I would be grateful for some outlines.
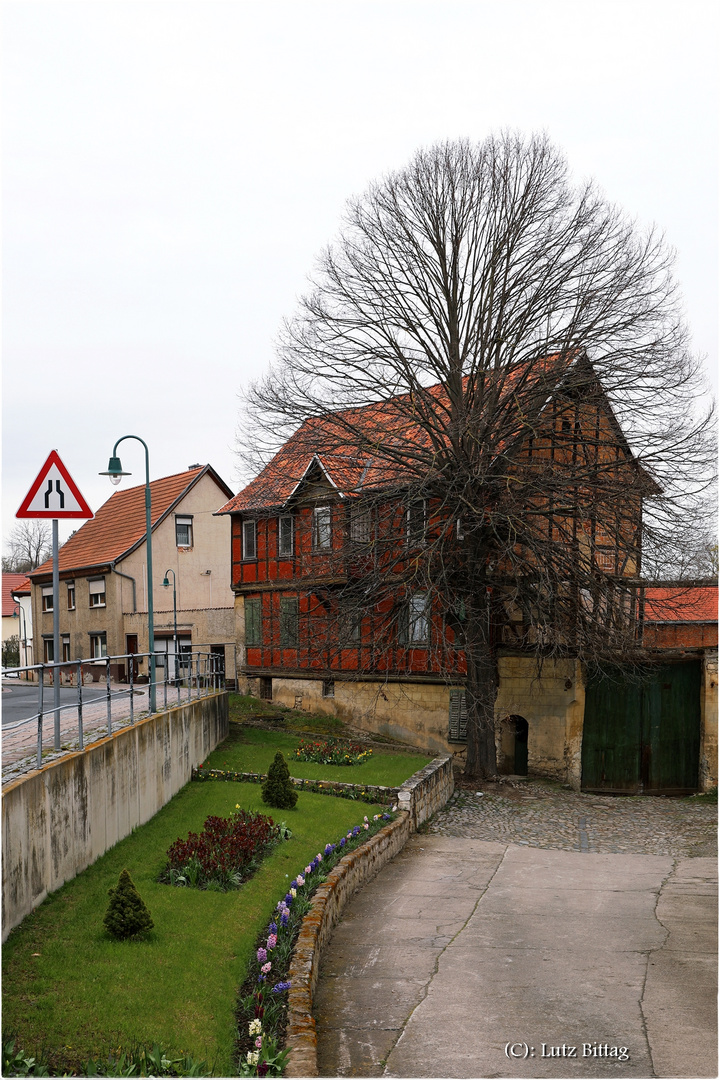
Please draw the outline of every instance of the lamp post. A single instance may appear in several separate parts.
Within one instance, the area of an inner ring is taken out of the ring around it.
[[[179,680],[178,657],[177,617],[176,598],[176,574],[171,568],[166,570],[162,586],[166,588],[170,586],[167,574],[172,573],[173,577],[173,584],[172,582],[173,593],[174,647],[174,653],[175,681],[177,685]]]
[[[18,666],[27,666],[27,619],[21,603],[13,594],[12,599],[17,605],[17,613],[14,612],[13,615],[19,617],[20,633],[20,642],[23,648],[23,662]]]
[[[120,443],[127,439],[135,439],[143,445],[145,452],[146,477],[145,486],[146,534],[146,551],[148,586],[148,622],[150,665],[149,705],[151,714],[156,711],[156,669],[154,631],[153,598],[151,512],[151,497],[149,463],[149,453],[147,445],[142,438],[135,435],[126,435],[117,440],[114,446],[107,470],[98,474],[108,476],[114,485],[118,485],[122,477],[131,474],[123,471],[120,460],[117,456],[117,449]]]

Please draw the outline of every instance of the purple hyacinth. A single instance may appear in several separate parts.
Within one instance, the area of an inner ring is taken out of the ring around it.
[[[288,908],[291,904],[293,899],[292,894],[288,892],[285,897],[285,903]]]
[[[281,915],[281,926],[284,927],[288,926],[289,916],[287,910],[284,910]]]
[[[324,850],[326,856],[330,855],[335,849],[335,845],[329,844],[327,844]]]
[[[291,987],[291,982],[287,981],[283,982],[281,981],[274,985],[271,990],[272,993],[280,993],[290,989]]]
[[[264,964],[267,959],[267,953],[265,948],[260,947],[257,951],[257,959],[260,964]]]
[[[340,847],[345,846],[346,842],[346,838],[344,837],[340,839],[339,845]]]
[[[269,934],[277,935],[277,925],[274,921],[269,924]]]

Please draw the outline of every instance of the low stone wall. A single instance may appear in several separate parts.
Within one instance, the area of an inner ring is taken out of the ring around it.
[[[223,693],[201,698],[147,718],[89,745],[84,751],[72,753],[8,784],[2,791],[2,903],[3,941],[14,927],[50,893],[75,876],[136,827],[148,821],[190,780],[193,767],[201,763],[228,733],[228,694]]]
[[[329,940],[347,902],[357,890],[374,877],[404,846],[412,832],[448,800],[454,788],[451,756],[437,759],[407,781],[399,790],[400,817],[384,828],[358,849],[344,857],[330,873],[326,882],[315,891],[310,911],[303,921],[289,972],[291,987],[288,1000],[289,1007],[286,1045],[290,1052],[286,1073],[290,1078],[318,1076],[316,1032],[313,1014],[313,997],[317,981],[322,950]]]

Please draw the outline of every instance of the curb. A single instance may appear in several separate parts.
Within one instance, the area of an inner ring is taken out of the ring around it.
[[[311,909],[303,920],[288,974],[291,984],[288,996],[288,1013],[286,1047],[290,1052],[285,1075],[290,1078],[318,1077],[316,1028],[312,1013],[314,993],[318,976],[321,953],[341,915],[346,904],[359,887],[371,880],[404,846],[413,831],[412,816],[407,810],[400,810],[398,819],[385,827],[359,848],[345,856],[328,875],[327,881],[318,887],[311,902]]]

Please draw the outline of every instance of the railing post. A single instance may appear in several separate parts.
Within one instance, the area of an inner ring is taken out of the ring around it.
[[[42,761],[42,733],[43,711],[43,699],[44,677],[44,665],[40,665],[38,709],[38,737],[37,760],[37,767],[41,769]]]
[[[164,659],[163,674],[164,700],[164,708],[167,712],[167,699],[168,677],[168,655],[166,651]],[[157,663],[156,665],[156,672],[157,670]]]
[[[134,724],[134,657],[131,653],[128,657],[128,666],[130,695],[130,719],[131,725]]]
[[[82,752],[84,748],[83,723],[82,710],[83,706],[82,701],[82,662],[78,660],[77,671],[78,701],[78,718],[79,740],[79,748]]]
[[[112,735],[112,716],[110,674],[110,659],[106,657],[106,677],[107,699],[107,723],[108,735]]]

